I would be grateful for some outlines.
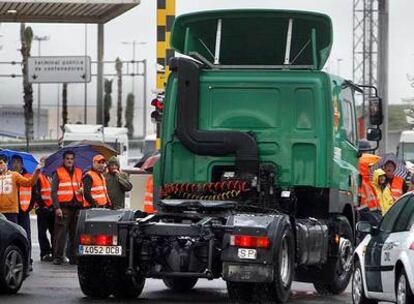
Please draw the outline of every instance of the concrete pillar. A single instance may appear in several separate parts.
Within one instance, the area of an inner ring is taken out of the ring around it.
[[[104,105],[103,101],[104,79],[104,65],[103,60],[104,62],[104,24],[97,24],[97,59],[98,63],[97,70],[97,93],[96,106],[97,104],[96,111],[96,124],[103,124],[104,120]]]

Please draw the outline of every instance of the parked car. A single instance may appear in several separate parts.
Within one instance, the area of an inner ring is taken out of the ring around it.
[[[352,284],[352,291],[353,303],[358,304],[373,304],[382,301],[389,301],[404,304],[414,303],[414,224],[414,192],[410,192],[400,198],[385,215],[378,227],[373,227],[367,222],[358,222],[357,227],[358,233],[366,233],[367,235],[356,249],[354,257],[354,268]]]
[[[0,213],[0,293],[7,293],[12,294],[17,292],[21,287],[24,280],[28,276],[29,244],[26,233],[20,226],[9,221]]]

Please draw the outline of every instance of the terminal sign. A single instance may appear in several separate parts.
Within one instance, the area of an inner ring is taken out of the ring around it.
[[[29,57],[28,64],[29,82],[34,83],[82,83],[91,81],[91,59],[87,56],[43,56],[41,57]]]

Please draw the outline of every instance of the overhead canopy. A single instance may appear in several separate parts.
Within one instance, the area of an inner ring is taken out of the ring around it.
[[[34,0],[10,0],[8,1],[0,1],[0,22],[30,22],[61,23],[105,23],[140,4],[140,0]]]
[[[221,65],[281,65],[286,64],[286,49],[290,50],[288,64],[293,65],[310,65],[317,69],[322,69],[329,55],[332,44],[332,25],[330,17],[326,15],[312,12],[277,10],[251,9],[247,10],[227,10],[200,12],[183,15],[177,17],[172,31],[171,42],[172,47],[179,52],[188,55],[195,53],[199,54],[212,63],[215,57],[216,43],[221,40],[219,55]],[[221,20],[221,38],[217,38],[218,20]],[[289,26],[291,22],[291,35],[289,35]],[[289,41],[292,41],[288,49]]]

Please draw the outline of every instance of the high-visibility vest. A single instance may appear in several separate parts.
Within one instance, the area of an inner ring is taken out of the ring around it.
[[[53,203],[52,201],[51,194],[51,184],[49,180],[45,175],[41,174],[39,175],[40,189],[40,195],[45,206],[47,207],[51,207]]]
[[[91,170],[86,173],[88,175],[92,178],[91,195],[97,205],[101,206],[105,206],[110,204],[110,201],[106,185],[106,181],[104,176],[96,171]]]
[[[151,175],[147,177],[146,182],[144,200],[144,212],[150,213],[154,213],[153,200],[153,179],[152,175]]]
[[[59,203],[68,203],[72,201],[75,194],[76,199],[81,205],[83,202],[83,198],[82,194],[75,193],[81,188],[82,175],[82,171],[78,168],[74,168],[73,176],[71,177],[68,171],[63,167],[59,167],[56,171],[59,181],[57,193],[57,198]]]
[[[368,182],[363,180],[359,189],[360,201],[360,205],[359,209],[364,209],[368,208],[371,211],[376,211],[381,209],[376,193],[374,188],[368,180]]]
[[[32,187],[28,187],[20,186],[19,189],[19,197],[20,209],[24,212],[25,212],[29,209],[30,203],[32,196]],[[27,178],[31,178],[31,175],[27,173],[24,173],[23,176]]]
[[[394,176],[390,185],[391,190],[394,200],[397,200],[403,193],[403,188],[405,181],[400,177]]]

